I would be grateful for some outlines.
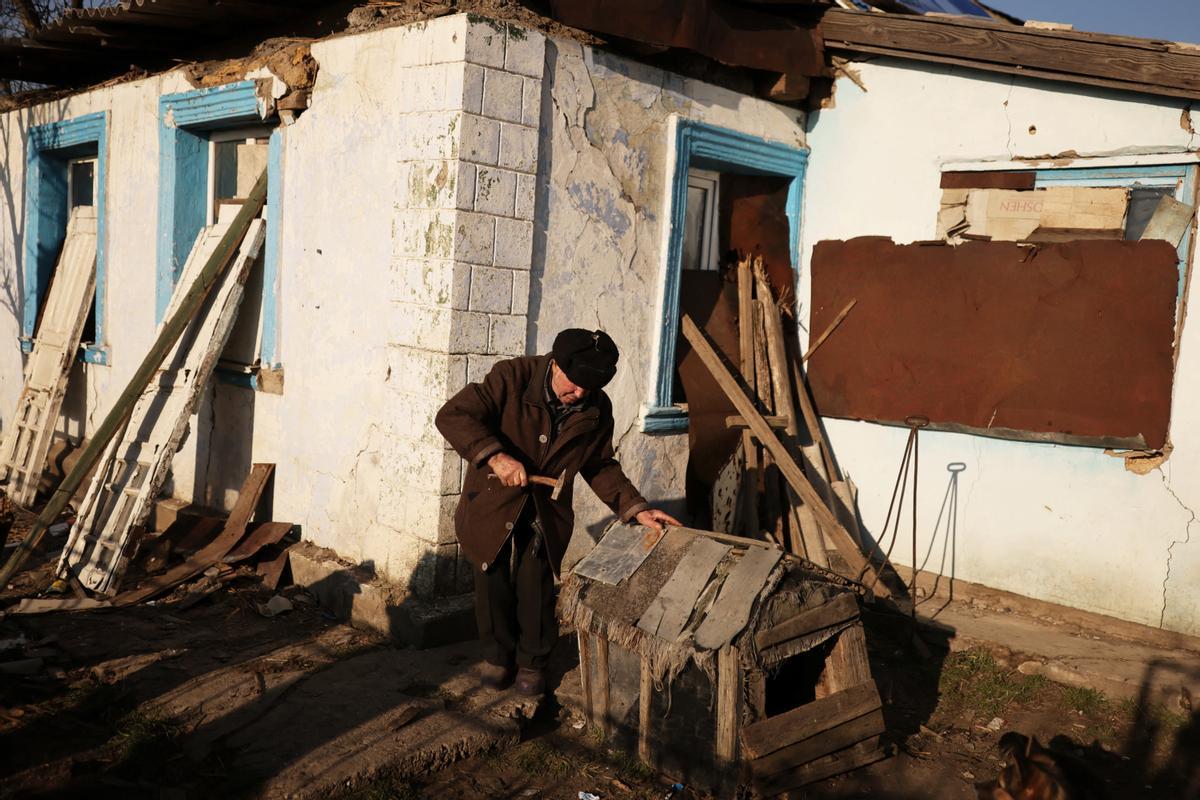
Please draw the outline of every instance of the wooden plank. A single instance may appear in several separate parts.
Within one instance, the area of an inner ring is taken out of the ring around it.
[[[763,785],[760,789],[765,796],[771,796],[868,765],[887,757],[887,752],[881,747],[881,737],[873,737],[848,748],[818,759],[803,766],[777,776]]]
[[[1157,87],[1191,97],[1200,96],[1200,56],[1172,51],[1155,42],[1106,39],[1071,32],[1031,30],[1004,24],[915,16],[887,15],[831,10],[823,15],[821,23],[827,49],[885,48],[920,60],[924,56],[965,59],[977,68],[1033,71],[1058,80],[1118,86],[1129,89]]]
[[[828,730],[835,726],[869,713],[882,707],[878,692],[873,683],[865,683],[744,727],[741,732],[743,748],[751,759],[757,759]]]
[[[877,737],[885,731],[885,724],[881,708],[834,726],[828,730],[750,762],[750,769],[756,783],[768,780],[825,756],[852,746],[867,739]]]
[[[1164,239],[1176,247],[1195,217],[1195,210],[1193,206],[1178,201],[1168,195],[1164,195],[1160,200],[1140,239]]]
[[[274,464],[254,464],[242,486],[236,503],[221,533],[208,545],[195,553],[182,563],[156,577],[143,586],[114,597],[113,604],[119,607],[127,606],[142,602],[193,577],[219,561],[240,541],[253,514],[268,480],[274,471]]]
[[[653,763],[650,743],[651,739],[650,731],[651,723],[651,704],[654,688],[650,657],[645,654],[641,654],[640,659],[639,705],[638,756],[642,763],[649,765]]]
[[[295,528],[295,524],[287,522],[266,522],[258,526],[238,545],[221,559],[223,563],[232,564],[255,555],[259,550],[270,545],[278,542],[291,531]]]
[[[151,386],[136,402],[124,431],[110,443],[86,493],[59,562],[59,574],[75,574],[86,587],[101,594],[114,594],[118,588],[136,528],[143,524],[170,472],[171,461],[188,430],[191,420],[237,318],[247,276],[265,241],[265,222],[255,219],[250,225],[233,264],[166,359]],[[167,312],[168,319],[182,303],[192,281],[217,248],[231,224],[228,219],[203,231],[193,249]]]
[[[95,270],[97,239],[97,220],[94,207],[77,207],[71,211],[64,242],[39,318],[32,351],[24,368],[24,383],[9,425],[0,441],[0,473],[7,476],[5,492],[14,503],[27,508],[34,502],[64,398],[69,377],[95,291]]]
[[[794,417],[786,415],[764,415],[764,419],[771,428],[781,430],[785,430],[794,424]],[[730,429],[748,429],[749,425],[741,415],[728,415],[725,420],[726,427]]]
[[[718,651],[717,671],[716,725],[715,752],[716,759],[720,768],[728,768],[735,761],[739,723],[740,672],[738,664],[737,649],[730,645],[725,645]]]
[[[711,577],[716,567],[730,550],[729,546],[704,537],[699,537],[690,542],[671,577],[647,607],[637,624],[638,628],[668,641],[676,641],[693,612],[698,598]]]
[[[267,176],[264,171],[247,201],[238,211],[228,231],[187,292],[176,311],[159,330],[154,342],[103,420],[93,433],[72,470],[68,473],[44,507],[27,535],[0,570],[0,585],[6,585],[33,552],[51,525],[57,518],[110,443],[123,427],[138,399],[150,382],[155,372],[199,311],[213,287],[228,267],[254,218],[261,212],[266,198]]]
[[[579,666],[581,681],[581,690],[583,698],[585,717],[590,725],[595,726],[596,722],[593,712],[592,688],[593,684],[591,657],[588,633],[580,628],[577,633],[579,656]]]
[[[714,650],[724,646],[746,627],[753,606],[771,572],[782,556],[782,552],[774,549],[754,548],[748,550],[726,576],[716,600],[695,632],[695,645],[700,648]]]
[[[756,274],[759,296],[763,303],[766,340],[771,383],[773,390],[773,408],[777,414],[784,415],[785,424],[784,429],[788,436],[795,437],[798,433],[798,425],[795,416],[795,406],[788,372],[786,350],[782,325],[781,311],[767,282],[764,272],[760,271]]]
[[[275,557],[259,561],[256,572],[264,588],[273,591],[277,588],[289,559],[289,553],[294,544],[281,549]]]
[[[840,553],[855,573],[860,574],[869,570],[874,577],[878,574],[875,568],[864,556],[849,534],[822,503],[816,491],[783,445],[766,424],[706,338],[689,316],[683,315],[682,330],[696,352],[713,374],[715,379],[737,409],[751,424],[751,430],[774,456],[782,474],[812,510],[823,530],[832,535]],[[876,586],[884,596],[890,596],[890,589],[880,581]]]
[[[801,359],[801,363],[806,363],[815,352],[821,345],[836,329],[851,311],[856,303],[858,299],[851,299],[835,318],[816,339],[808,348]]]
[[[767,336],[765,326],[765,305],[761,299],[754,299],[753,304],[755,387],[761,409],[765,412],[764,416],[773,415],[775,411],[771,371],[767,349]]]
[[[626,525],[618,522],[609,527],[597,545],[573,567],[572,573],[610,585],[617,585],[634,573],[650,554],[661,539],[661,534],[651,529],[638,525]]]
[[[751,389],[755,391],[756,373],[754,366],[753,335],[753,292],[751,267],[748,259],[742,259],[737,266],[739,352],[741,377]],[[750,431],[743,432],[742,442],[745,458],[745,470],[739,495],[741,502],[740,522],[744,531],[754,534],[759,532],[758,507],[758,475],[759,465],[758,450]]]
[[[738,529],[738,516],[739,502],[742,491],[742,479],[745,468],[745,461],[743,445],[740,441],[736,446],[730,458],[721,469],[710,493],[712,526],[715,531],[730,533]]]
[[[816,631],[834,626],[858,617],[860,612],[856,596],[847,591],[821,606],[801,613],[772,627],[758,632],[755,636],[756,646],[761,650],[788,640],[808,635]]]
[[[699,536],[730,544],[740,548],[758,548],[777,549],[773,543],[758,539],[753,539],[712,531],[707,531],[684,527],[670,526],[669,530],[681,532],[693,536]]]
[[[825,662],[825,667],[818,680],[818,685],[825,694],[831,696],[851,688],[869,683],[873,686],[864,628],[860,624],[852,626],[839,634],[836,642]]]
[[[804,545],[806,559],[820,566],[829,568],[829,557],[824,538],[812,510],[806,504],[796,506],[796,515]],[[794,490],[789,486],[790,492]]]
[[[595,639],[596,651],[596,668],[593,685],[596,687],[595,710],[598,725],[605,739],[611,738],[610,694],[609,641],[601,635],[597,635]]]

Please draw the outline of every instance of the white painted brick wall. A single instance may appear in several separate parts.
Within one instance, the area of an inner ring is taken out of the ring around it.
[[[398,176],[391,267],[392,318],[388,320],[387,382],[395,413],[385,424],[380,460],[388,476],[377,521],[382,536],[395,529],[385,567],[390,576],[410,574],[414,591],[433,591],[434,571],[439,591],[471,583],[454,539],[453,518],[462,481],[462,461],[441,439],[432,421],[445,400],[469,381],[480,381],[498,360],[525,353],[542,84],[546,42],[540,33],[459,15],[450,23],[439,21],[434,41],[450,40],[446,58],[422,44],[396,68],[406,104],[389,136],[395,139]],[[435,571],[424,568],[432,554],[438,559]]]

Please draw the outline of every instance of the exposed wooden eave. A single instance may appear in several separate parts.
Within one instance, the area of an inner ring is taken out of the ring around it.
[[[1082,32],[1025,28],[997,22],[961,17],[884,15],[831,9],[824,13],[820,25],[828,51],[887,55],[920,61],[964,66],[982,70],[1173,97],[1200,99],[1200,47],[1172,42]]]

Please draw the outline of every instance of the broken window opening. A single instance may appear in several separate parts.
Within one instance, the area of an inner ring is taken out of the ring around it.
[[[206,208],[206,225],[213,225],[221,215],[223,207],[241,205],[268,162],[268,145],[271,129],[268,125],[214,131],[209,136],[209,151]],[[261,366],[261,342],[263,331],[264,257],[261,253],[254,261],[246,281],[244,297],[228,341],[219,359],[219,368],[233,373],[254,374]],[[273,200],[268,192],[267,204]]]

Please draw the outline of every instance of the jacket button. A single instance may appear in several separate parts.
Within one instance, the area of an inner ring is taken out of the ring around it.
[[[540,434],[538,438],[540,443],[544,444],[548,441],[548,437],[544,434]]]
[[[512,522],[508,522],[505,524],[506,530],[512,530],[514,526]]]
[[[481,565],[481,571],[486,572],[488,568],[489,564],[487,562],[483,562]]]

